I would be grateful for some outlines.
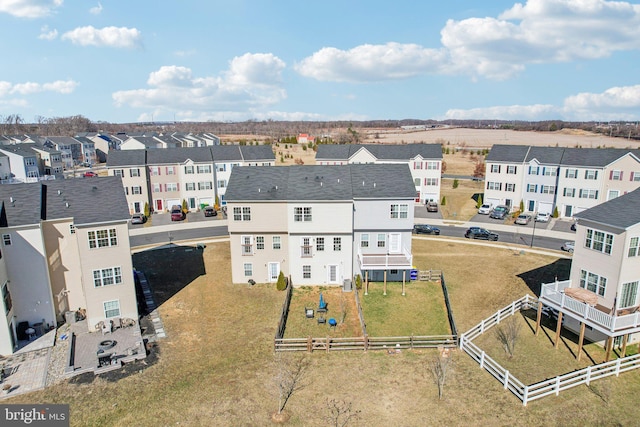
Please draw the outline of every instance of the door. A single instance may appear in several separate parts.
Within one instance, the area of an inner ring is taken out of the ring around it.
[[[401,251],[401,237],[400,233],[390,233],[389,236],[389,253],[400,253]]]
[[[270,262],[268,265],[269,282],[277,282],[280,271],[280,263],[278,262]]]
[[[328,283],[332,283],[333,284],[338,283],[338,265],[328,265]]]
[[[189,201],[189,208],[191,209],[195,209],[196,207],[196,199],[194,197],[190,197],[188,201]]]
[[[529,200],[528,202],[528,206],[527,210],[530,212],[534,212],[535,210],[535,200]]]
[[[134,202],[134,212],[136,213],[140,213],[141,211],[140,202]]]
[[[162,212],[163,208],[163,204],[161,199],[159,199],[155,201],[156,207],[156,212]]]
[[[564,216],[567,217],[571,217],[572,215],[572,206],[570,205],[566,205],[565,207],[565,211]]]
[[[632,307],[636,305],[637,293],[638,285],[638,281],[634,281],[636,282],[623,283],[622,288],[620,302],[618,308],[623,308]]]

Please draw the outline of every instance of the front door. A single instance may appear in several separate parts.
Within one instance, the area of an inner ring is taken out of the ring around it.
[[[134,212],[136,213],[140,213],[141,211],[140,202],[134,202]]]
[[[157,199],[159,200],[156,200],[156,212],[162,212],[163,208],[163,204],[161,199]]]
[[[401,251],[401,237],[400,233],[390,233],[389,236],[389,253],[400,253]]]
[[[333,284],[338,283],[338,265],[328,265],[328,283],[332,283]]]
[[[534,212],[535,210],[535,200],[529,200],[528,203],[528,209],[526,209],[530,212]]]
[[[269,282],[277,282],[280,271],[280,263],[278,262],[270,262],[268,265]]]
[[[572,206],[570,205],[566,205],[565,208],[565,212],[564,216],[567,217],[571,217],[572,215]]]

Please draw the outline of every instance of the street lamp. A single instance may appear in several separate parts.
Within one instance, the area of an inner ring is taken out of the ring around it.
[[[535,232],[536,226],[536,222],[537,212],[534,212],[533,218],[534,220],[534,224],[531,238],[531,242],[530,246],[531,248],[533,247]]]

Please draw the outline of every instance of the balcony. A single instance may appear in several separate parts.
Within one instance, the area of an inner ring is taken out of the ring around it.
[[[363,270],[378,270],[397,269],[399,270],[412,268],[412,254],[404,248],[401,253],[393,254],[387,254],[389,253],[381,254],[372,253],[364,254],[358,252],[357,257],[360,269]]]
[[[564,313],[577,320],[584,323],[608,336],[617,336],[640,332],[640,313],[637,307],[627,308],[611,313],[612,309],[599,305],[591,305],[584,302],[580,299],[567,295],[566,289],[582,289],[577,287],[572,287],[570,280],[543,284],[539,300],[546,305]]]

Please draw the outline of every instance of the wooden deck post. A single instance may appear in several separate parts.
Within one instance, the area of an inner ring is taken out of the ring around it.
[[[606,351],[605,358],[605,362],[609,362],[613,345],[613,337],[609,336],[606,343]]]
[[[621,352],[621,357],[626,357],[626,350],[628,337],[628,333],[623,336],[623,340]]]
[[[365,270],[365,291],[364,295],[368,295],[368,270]]]
[[[556,330],[556,333],[554,346],[557,350],[559,344],[562,325],[562,322],[563,312],[559,310],[558,315]]]
[[[538,335],[540,329],[541,319],[543,304],[542,302],[538,302],[537,317],[535,331],[535,336],[539,336]]]
[[[583,322],[581,322],[580,332],[578,346],[577,360],[580,361],[583,349],[583,344],[585,329],[586,324]]]
[[[405,296],[405,288],[406,274],[406,270],[403,270],[403,274],[402,289],[402,296]]]
[[[384,288],[383,295],[386,296],[387,294],[387,270],[384,270],[383,274],[384,282]]]

